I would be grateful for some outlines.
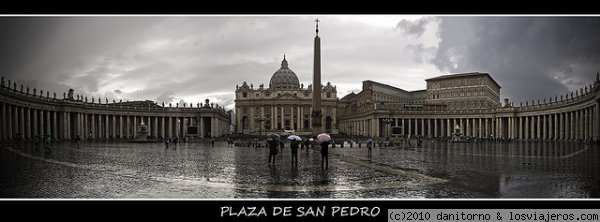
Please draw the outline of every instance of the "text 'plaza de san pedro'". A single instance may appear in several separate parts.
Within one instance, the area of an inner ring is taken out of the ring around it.
[[[302,135],[317,135],[314,133],[327,132],[335,135],[356,136],[381,138],[414,135],[425,137],[451,137],[457,129],[464,137],[522,140],[598,141],[600,137],[600,79],[598,72],[594,82],[581,89],[562,95],[550,95],[546,98],[515,104],[507,99],[500,101],[500,86],[492,77],[493,73],[474,72],[445,75],[425,80],[427,86],[425,90],[408,91],[372,80],[363,80],[362,91],[338,98],[336,86],[327,81],[327,74],[321,74],[321,50],[317,24],[317,33],[314,40],[314,50],[313,83],[306,85],[299,82],[298,75],[307,75],[292,71],[294,61],[284,57],[279,68],[275,67],[268,86],[244,82],[235,88],[235,110],[231,112],[208,101],[194,105],[159,105],[152,101],[118,102],[91,98],[64,92],[62,98],[57,98],[55,93],[50,94],[50,89],[32,89],[3,78],[0,87],[0,138],[3,142],[18,139],[30,140],[44,136],[59,140],[84,139],[137,139],[140,130],[147,131],[148,138],[202,138],[226,136],[231,134],[256,136],[287,131]]]

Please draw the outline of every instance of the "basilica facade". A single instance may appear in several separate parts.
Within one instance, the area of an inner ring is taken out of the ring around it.
[[[241,86],[236,86],[235,95],[235,110],[236,132],[244,134],[265,134],[269,132],[274,132],[293,131],[298,134],[310,134],[311,130],[311,121],[313,90],[313,84],[305,86],[299,82],[297,75],[290,68],[285,56],[280,67],[271,77],[268,87],[261,84],[257,87],[252,84],[248,85],[245,81]],[[323,130],[326,132],[333,132],[337,129],[336,120],[338,105],[336,87],[329,82],[321,87],[322,115]]]

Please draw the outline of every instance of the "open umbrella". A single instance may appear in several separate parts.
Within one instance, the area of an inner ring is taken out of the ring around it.
[[[278,141],[280,140],[280,136],[277,134],[274,133],[272,134],[267,135],[267,140],[270,141]]]
[[[321,142],[327,142],[331,140],[331,138],[328,134],[324,133],[320,133],[322,134],[317,135],[317,140]]]
[[[299,136],[295,135],[291,135],[286,138],[292,141],[300,141],[302,140]]]

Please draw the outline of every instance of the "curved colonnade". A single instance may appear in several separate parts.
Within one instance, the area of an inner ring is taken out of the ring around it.
[[[4,77],[0,89],[0,140],[9,141],[19,138],[30,140],[47,135],[56,140],[68,140],[77,138],[86,139],[135,139],[141,124],[147,125],[148,138],[181,138],[192,137],[201,138],[221,136],[229,131],[230,115],[220,106],[208,103],[194,107],[162,107],[154,104],[150,101],[143,102],[137,101],[133,102],[93,103],[82,97],[57,99],[55,94],[51,97],[49,91],[44,95],[43,90],[38,94],[29,93],[29,88],[24,93],[23,86],[18,89],[15,82],[12,87],[4,84]],[[190,126],[197,129],[190,131],[195,134],[187,134]]]

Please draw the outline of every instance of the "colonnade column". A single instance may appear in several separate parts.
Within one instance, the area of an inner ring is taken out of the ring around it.
[[[574,130],[575,132],[573,125],[574,127],[574,117],[573,112],[569,112],[569,120],[570,118],[569,127],[569,140],[572,140],[574,137]]]
[[[32,128],[31,125],[30,112],[30,108],[25,108],[25,120],[24,118],[25,124],[24,131],[25,131],[24,135],[25,139],[31,139],[31,132]]]
[[[600,104],[598,103],[597,102],[594,106],[594,118],[591,119],[594,121],[594,138],[595,140],[600,139]]]
[[[552,138],[552,139],[557,140],[558,138],[558,127],[559,129],[558,122],[558,115],[560,114],[556,113],[554,115],[554,134]]]

